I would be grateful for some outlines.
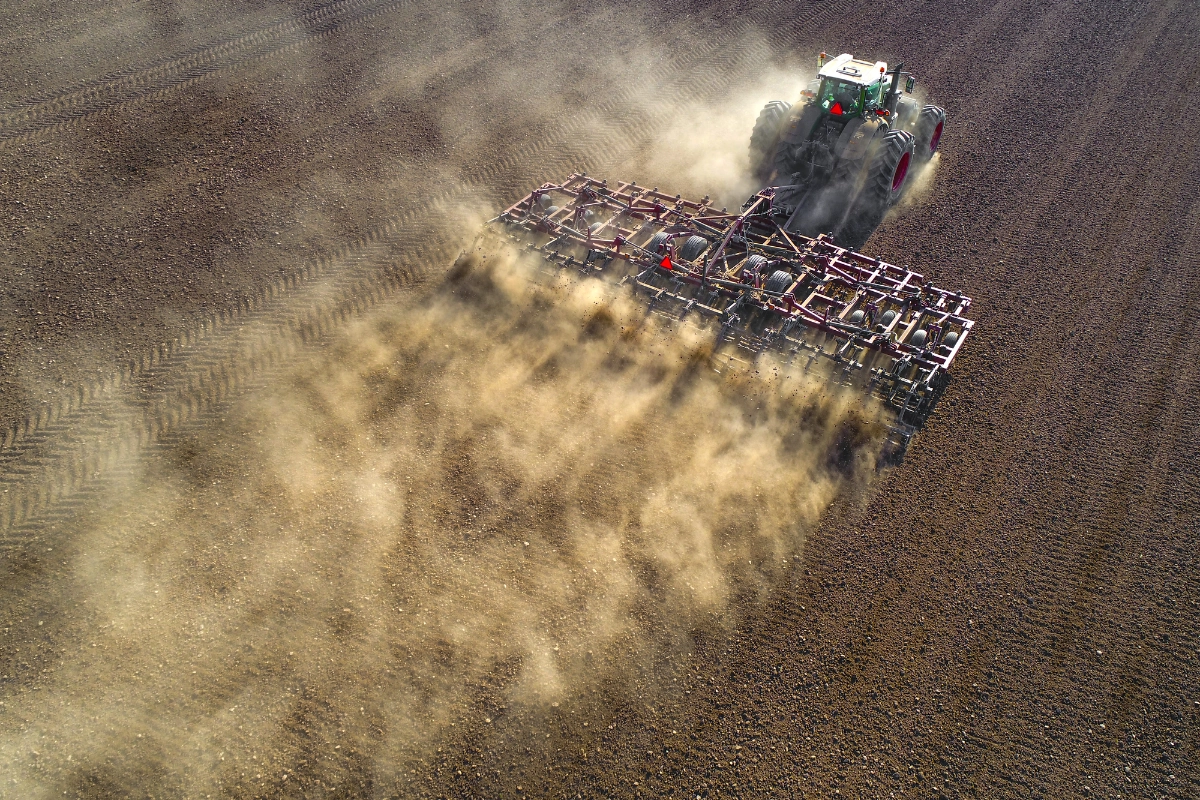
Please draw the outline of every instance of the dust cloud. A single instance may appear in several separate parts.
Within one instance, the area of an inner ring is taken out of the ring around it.
[[[531,281],[530,265],[501,251],[473,252],[428,296],[362,318],[318,353],[241,398],[218,420],[155,448],[88,503],[33,566],[5,586],[5,686],[0,723],[0,796],[281,796],[301,785],[395,794],[405,767],[453,739],[475,740],[516,720],[550,729],[549,719],[595,720],[633,692],[671,691],[661,666],[726,631],[773,590],[803,555],[806,537],[835,496],[861,490],[872,478],[882,428],[857,394],[845,396],[768,357],[751,366],[713,358],[713,332],[648,317],[642,305],[598,281]],[[381,172],[365,176],[333,165],[305,174],[305,187],[320,203],[300,203],[296,223],[312,241],[338,238],[371,208],[401,206],[432,175],[449,182],[484,171],[503,142],[584,111],[613,86],[639,86],[629,104],[646,112],[672,102],[671,121],[645,141],[630,133],[602,166],[612,179],[627,177],[737,206],[752,190],[746,145],[757,113],[768,99],[794,100],[807,79],[801,70],[761,71],[710,103],[674,101],[651,77],[654,47],[640,46],[626,59],[573,51],[569,65],[550,47],[491,62],[486,91],[450,93],[441,111],[422,122],[451,159],[417,165],[381,158],[390,140],[421,125],[390,127],[370,151]],[[356,101],[374,108],[474,69],[498,40],[517,44],[546,30],[560,17],[546,12],[530,19],[509,9],[488,18],[502,32],[475,38],[474,9],[454,30],[454,48],[370,64],[382,78]],[[628,16],[603,6],[587,17],[596,29],[631,31]],[[314,82],[323,66],[298,54],[289,60],[291,75]],[[625,34],[643,45],[659,37],[637,30]],[[290,106],[268,109],[273,118],[291,119]]]
[[[10,696],[4,709],[0,764],[13,796],[34,797],[81,791],[195,796],[283,791],[295,779],[339,785],[397,786],[405,766],[449,737],[493,729],[506,718],[603,713],[584,701],[603,685],[610,701],[636,684],[647,692],[664,657],[685,656],[697,637],[719,635],[776,586],[803,552],[806,536],[836,494],[869,483],[882,428],[862,411],[862,400],[813,383],[782,361],[723,366],[712,356],[712,332],[659,319],[613,286],[592,280],[531,279],[530,265],[505,250],[470,251],[423,301],[361,319],[325,350],[232,407],[223,420],[147,459],[142,475],[85,518],[27,625],[46,618],[59,651],[39,690]]]
[[[913,169],[906,188],[900,200],[890,213],[895,214],[902,214],[911,209],[924,205],[929,199],[941,159],[941,152],[935,152],[933,156],[926,162],[917,166]]]
[[[656,181],[689,197],[711,196],[717,204],[736,209],[762,186],[751,173],[749,158],[749,142],[758,114],[768,102],[779,99],[792,105],[801,99],[800,93],[815,75],[815,70],[792,66],[765,70],[732,88],[727,95],[704,102],[681,102],[673,105],[670,121],[635,160],[637,180],[641,183]]]

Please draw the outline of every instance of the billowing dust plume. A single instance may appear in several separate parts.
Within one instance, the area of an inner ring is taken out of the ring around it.
[[[632,171],[639,183],[657,182],[663,188],[693,198],[709,195],[717,205],[735,209],[762,186],[752,174],[749,155],[749,143],[758,115],[768,102],[777,100],[792,104],[801,100],[800,93],[816,74],[811,68],[790,65],[785,68],[762,70],[750,80],[742,82],[726,95],[706,101],[672,103],[670,120],[656,135],[645,150],[634,158]],[[647,102],[659,96],[650,93]]]
[[[802,553],[806,536],[836,493],[871,479],[880,426],[863,416],[861,401],[812,384],[781,362],[727,369],[711,357],[712,333],[658,320],[632,298],[599,281],[531,281],[528,265],[502,252],[472,251],[422,303],[379,313],[357,324],[322,354],[228,412],[223,426],[208,428],[149,463],[143,479],[94,516],[69,555],[71,576],[42,600],[79,627],[54,635],[71,643],[46,691],[9,699],[0,762],[24,797],[97,787],[185,796],[283,790],[297,775],[329,785],[360,778],[382,787],[445,737],[500,724],[502,718],[599,711],[583,702],[599,685],[654,687],[653,667],[666,654],[686,655],[696,636],[718,635],[775,586]]]
[[[941,152],[936,152],[927,162],[914,169],[909,178],[909,185],[904,194],[892,213],[902,213],[911,208],[922,206],[929,199],[941,159]]]

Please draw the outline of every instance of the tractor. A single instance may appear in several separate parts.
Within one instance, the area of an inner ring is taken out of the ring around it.
[[[763,187],[775,187],[773,209],[785,231],[811,237],[826,233],[842,247],[854,249],[862,245],[908,188],[916,172],[926,166],[938,149],[945,123],[945,111],[936,105],[922,105],[910,97],[916,80],[901,64],[890,70],[885,62],[866,62],[844,53],[829,61],[823,52],[818,59],[818,77],[808,85],[795,105],[773,100],[760,112],[750,139],[750,168]]]
[[[486,253],[485,238],[531,256],[538,276],[556,280],[563,274],[605,278],[644,299],[648,314],[708,327],[713,334],[711,357],[714,370],[752,362],[768,350],[804,374],[861,389],[895,412],[889,441],[899,453],[933,408],[947,383],[950,369],[972,330],[970,296],[938,287],[913,270],[856,252],[907,188],[913,174],[936,154],[944,125],[945,111],[909,98],[916,80],[902,69],[841,55],[827,63],[822,53],[819,74],[795,107],[775,100],[762,110],[752,135],[750,154],[761,187],[737,211],[721,207],[708,196],[695,200],[630,183],[573,174],[560,182],[544,183],[491,220],[473,250]],[[452,275],[466,275],[473,258],[463,254]]]

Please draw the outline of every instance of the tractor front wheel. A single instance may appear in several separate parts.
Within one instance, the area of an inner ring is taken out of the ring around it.
[[[944,128],[946,115],[942,108],[932,105],[927,105],[922,108],[914,127],[914,133],[916,141],[915,157],[920,164],[929,161],[938,149]]]

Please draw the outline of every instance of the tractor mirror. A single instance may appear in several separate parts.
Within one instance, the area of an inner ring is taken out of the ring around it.
[[[912,93],[915,86],[916,80],[914,76],[908,76],[905,83],[905,93]]]

